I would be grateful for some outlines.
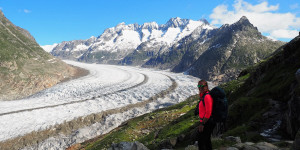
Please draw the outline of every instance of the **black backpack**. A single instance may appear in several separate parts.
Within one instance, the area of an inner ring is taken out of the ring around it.
[[[205,106],[204,99],[205,95],[209,94],[212,96],[213,100],[213,105],[212,116],[211,116],[216,123],[221,122],[226,122],[228,111],[228,102],[226,96],[226,95],[223,89],[219,87],[215,87],[208,93],[204,94],[202,98],[201,97],[199,102],[198,102],[194,113],[196,114],[194,115],[199,115],[199,104],[203,99],[203,103]]]

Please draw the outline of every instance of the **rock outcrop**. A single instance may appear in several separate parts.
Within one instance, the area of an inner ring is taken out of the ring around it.
[[[300,84],[300,69],[298,69],[296,73],[295,73],[298,84]]]
[[[295,139],[291,149],[294,150],[299,150],[300,148],[300,129],[299,129],[295,137]]]
[[[239,21],[231,25],[226,24],[221,27],[216,31],[215,35],[203,43],[203,46],[208,45],[207,48],[192,65],[188,69],[189,74],[208,80],[213,81],[217,84],[223,83],[231,80],[236,79],[240,72],[248,67],[258,63],[267,57],[275,51],[279,47],[283,44],[283,42],[273,41],[264,36],[259,32],[257,28],[252,25],[246,17],[242,17]]]
[[[290,85],[289,90],[286,97],[289,98],[288,103],[287,110],[285,114],[283,125],[283,127],[290,137],[290,138],[294,139],[297,133],[300,128],[300,109],[299,111],[300,105],[300,90],[299,73],[299,69],[297,69],[300,67],[298,58],[300,57],[300,36],[298,36],[290,42],[283,48],[284,50],[284,56],[283,54],[284,59],[283,63],[288,66],[293,66],[298,67],[294,69],[294,73],[296,72],[294,83]]]
[[[264,103],[270,108],[261,107],[265,109],[263,114],[261,118],[256,120],[254,118],[252,123],[248,123],[252,126],[258,127],[261,132],[270,131],[277,134],[281,134],[281,137],[275,137],[278,138],[284,138],[294,139],[296,134],[300,127],[300,89],[298,81],[298,71],[300,67],[299,56],[300,58],[300,37],[298,36],[291,41],[280,48],[266,61],[259,64],[252,68],[255,71],[251,71],[250,76],[236,94],[244,98],[246,97],[250,100],[255,100],[259,99],[261,100],[256,102],[260,102]],[[268,119],[270,118],[274,118],[273,120]]]

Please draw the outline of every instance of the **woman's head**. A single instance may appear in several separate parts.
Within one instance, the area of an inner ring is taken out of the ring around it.
[[[198,82],[198,87],[200,92],[203,91],[201,92],[209,91],[208,85],[206,81],[205,80],[201,80]]]

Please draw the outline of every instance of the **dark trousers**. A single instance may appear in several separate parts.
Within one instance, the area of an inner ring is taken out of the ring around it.
[[[200,133],[198,129],[198,149],[201,150],[212,150],[211,135],[213,131],[216,124],[210,119],[209,119],[204,126],[203,132]]]

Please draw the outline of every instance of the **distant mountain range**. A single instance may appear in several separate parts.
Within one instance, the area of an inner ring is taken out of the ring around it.
[[[115,27],[106,29],[103,34],[98,37],[92,37],[86,40],[78,40],[60,43],[53,49],[51,53],[55,56],[65,59],[69,59],[78,60],[86,62],[94,62],[103,63],[116,64],[120,63],[122,59],[133,52],[135,50],[146,49],[148,53],[155,55],[159,53],[163,53],[165,49],[166,50],[173,44],[192,32],[196,27],[202,26],[202,28],[213,29],[213,27],[209,25],[207,21],[204,20],[196,21],[185,19],[175,18],[171,18],[167,23],[163,25],[159,25],[155,22],[147,23],[142,24],[144,25],[133,24],[125,25],[125,23],[120,23]]]
[[[30,95],[44,89],[52,86],[59,82],[67,79],[72,77],[79,70],[66,64],[60,60],[55,58],[51,55],[43,50],[36,42],[34,38],[32,37],[28,31],[16,26],[8,20],[0,9],[0,100],[8,100],[22,98]]]
[[[182,19],[178,18],[172,18],[165,24],[159,25],[154,22],[142,24],[144,25],[133,24],[125,25],[125,23],[121,23],[114,27],[106,29],[99,37],[92,37],[86,40],[77,40],[59,43],[51,50],[51,54],[62,59],[68,59],[91,63],[101,63],[110,64],[129,65],[165,69],[169,69],[175,72],[184,72],[208,80],[213,81],[217,84],[220,82],[225,82],[236,78],[241,70],[260,61],[273,52],[285,42],[275,41],[270,39],[262,35],[249,21],[246,17],[242,17],[238,22],[230,25],[226,24],[218,28],[211,25],[204,19],[196,21],[188,19]]]

